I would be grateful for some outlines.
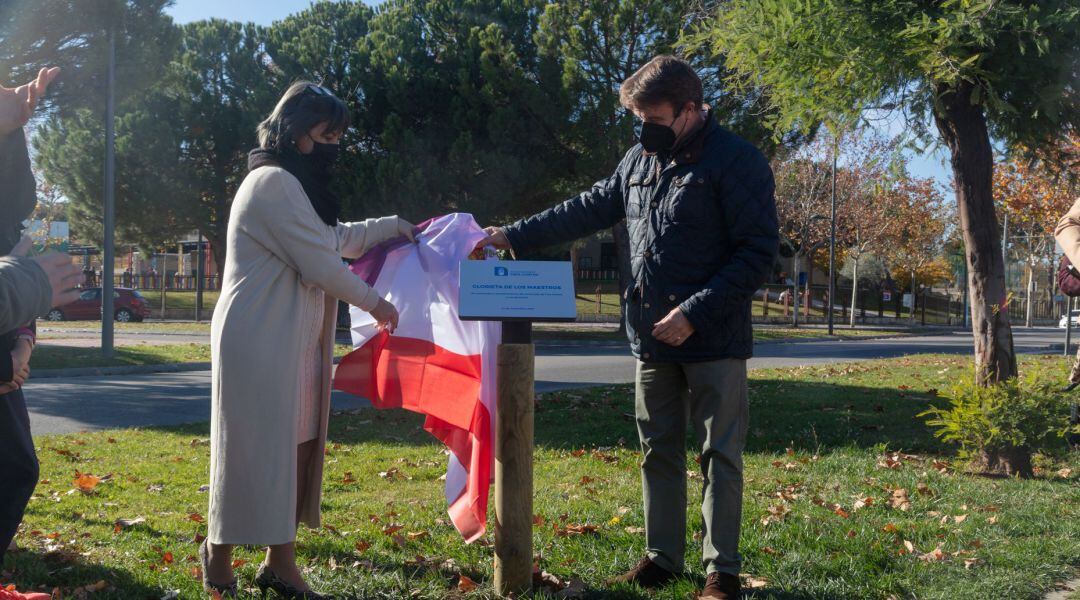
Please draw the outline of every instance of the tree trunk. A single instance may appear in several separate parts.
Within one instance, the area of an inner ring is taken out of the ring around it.
[[[1031,450],[1025,446],[1010,446],[1003,448],[988,450],[984,449],[981,453],[978,461],[983,469],[990,473],[1003,473],[1009,476],[1016,476],[1022,478],[1032,478],[1034,475]]]
[[[620,313],[619,332],[625,333],[625,323],[626,301],[622,294],[633,284],[633,277],[630,256],[630,244],[628,231],[625,221],[620,221],[611,229],[615,245],[618,269]]]
[[[223,279],[226,254],[226,238],[224,234],[219,236],[216,232],[217,228],[216,226],[210,231],[204,232],[203,235],[208,241],[216,268],[217,274],[217,284],[219,288]]]
[[[857,256],[853,258],[852,286],[853,285],[851,301],[850,326],[854,328],[856,325],[856,312],[858,305],[858,278],[859,274],[858,270],[859,266],[859,261]]]
[[[917,318],[918,296],[916,282],[916,276],[914,268],[911,272],[910,288],[911,300],[911,306],[910,321],[914,324]]]
[[[1029,270],[1027,288],[1026,292],[1027,300],[1025,319],[1025,327],[1030,328],[1033,326],[1034,296],[1034,289],[1035,285],[1034,277],[1035,269],[1034,265],[1029,263]]]
[[[800,294],[801,293],[799,283],[799,254],[797,251],[793,256],[793,270],[794,272],[792,300],[793,304],[793,327],[797,328],[799,326]]]
[[[993,158],[985,116],[981,107],[971,104],[972,85],[966,82],[957,85],[955,89],[942,85],[937,90],[939,103],[934,112],[935,122],[943,140],[950,149],[958,207],[968,269],[968,283],[977,383],[985,385],[1017,376],[1017,365],[1007,308],[1002,253],[992,194],[992,176]]]

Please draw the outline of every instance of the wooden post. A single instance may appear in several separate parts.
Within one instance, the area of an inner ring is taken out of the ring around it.
[[[519,596],[531,592],[533,559],[532,544],[533,483],[534,379],[534,347],[531,340],[531,322],[503,322],[503,339],[498,349],[495,487],[495,592],[500,597]]]
[[[767,318],[769,315],[769,290],[766,286],[764,289],[763,299],[762,316]]]

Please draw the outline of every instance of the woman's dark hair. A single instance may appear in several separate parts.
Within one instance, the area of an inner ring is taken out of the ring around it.
[[[343,132],[351,125],[351,118],[348,108],[345,103],[323,87],[307,81],[298,81],[289,87],[278,102],[270,116],[260,123],[257,129],[258,141],[261,148],[277,152],[293,146],[298,137],[306,134],[319,123],[327,122],[327,132]]]

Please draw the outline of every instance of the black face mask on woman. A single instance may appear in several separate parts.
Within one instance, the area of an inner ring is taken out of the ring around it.
[[[656,123],[644,122],[637,125],[637,135],[640,143],[645,151],[654,154],[671,150],[674,146],[678,137],[674,130],[669,126]],[[683,109],[680,109],[674,116],[672,124],[678,119]]]
[[[313,150],[307,157],[315,170],[325,174],[331,169],[338,159],[340,152],[340,148],[338,144],[327,144],[313,141]]]

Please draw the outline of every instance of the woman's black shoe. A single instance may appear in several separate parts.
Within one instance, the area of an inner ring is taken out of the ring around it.
[[[230,584],[221,584],[210,582],[208,574],[209,570],[208,540],[204,540],[200,546],[199,553],[202,569],[202,582],[204,591],[209,594],[217,593],[222,598],[232,597],[233,598],[237,597],[238,591],[238,585],[235,578]]]
[[[1080,382],[1071,382],[1061,391],[1066,392],[1070,392],[1077,388],[1079,385],[1080,387]]]
[[[314,591],[301,591],[291,584],[281,579],[269,569],[268,565],[263,562],[258,571],[255,580],[255,584],[264,596],[271,590],[286,600],[334,600],[334,596],[322,594]]]

